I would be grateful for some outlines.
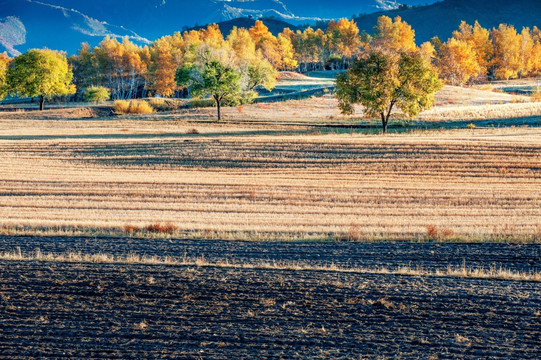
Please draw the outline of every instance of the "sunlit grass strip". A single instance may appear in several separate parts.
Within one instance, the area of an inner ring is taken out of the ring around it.
[[[454,234],[450,236],[439,235],[429,236],[423,226],[423,232],[413,233],[387,233],[383,232],[363,233],[356,233],[356,226],[351,227],[348,232],[286,231],[268,231],[236,230],[230,231],[195,229],[186,230],[182,229],[172,232],[150,232],[145,227],[133,232],[126,226],[122,228],[112,227],[77,226],[58,226],[8,225],[0,224],[0,236],[33,236],[56,237],[87,237],[120,238],[129,237],[143,239],[175,239],[198,240],[243,241],[251,242],[266,241],[313,241],[334,242],[338,241],[371,242],[399,241],[421,243],[428,242],[451,243],[507,243],[536,244],[541,243],[541,234],[539,228],[535,229],[535,233],[529,234],[520,234],[501,232],[489,234]]]
[[[379,267],[375,268],[353,267],[342,267],[335,264],[323,265],[315,265],[299,262],[265,261],[260,261],[253,263],[236,263],[229,260],[210,262],[203,256],[196,258],[185,257],[181,258],[153,256],[147,256],[135,254],[130,254],[118,256],[103,253],[95,254],[85,254],[70,251],[60,254],[42,253],[39,249],[32,253],[24,255],[19,247],[16,251],[0,253],[0,260],[9,261],[27,261],[73,263],[118,264],[126,265],[179,266],[213,267],[220,268],[270,270],[331,272],[361,274],[436,277],[462,278],[541,282],[541,272],[526,272],[507,269],[495,266],[485,269],[469,268],[465,266],[456,267],[450,266],[443,270],[428,271],[422,268],[415,268],[408,266],[402,266],[395,268]]]

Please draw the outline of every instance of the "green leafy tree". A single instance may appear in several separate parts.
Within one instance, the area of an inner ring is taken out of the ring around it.
[[[108,88],[102,87],[91,86],[86,89],[83,95],[85,100],[84,101],[97,103],[104,102],[110,99],[111,95],[111,94]]]
[[[44,109],[45,96],[74,94],[76,89],[72,82],[73,76],[72,72],[69,68],[66,56],[56,51],[45,49],[41,50],[37,49],[32,49],[21,55],[14,58],[9,67],[7,73],[7,86],[10,93],[18,95],[31,97],[40,96],[40,110]]]
[[[210,96],[216,104],[218,121],[221,121],[221,108],[224,102],[233,103],[240,101],[242,95],[241,80],[240,74],[232,67],[223,65],[220,61],[214,60],[210,60],[201,67],[195,66],[184,66],[178,69],[175,78],[179,86],[189,88],[192,96],[197,97],[201,97]]]
[[[270,92],[276,85],[276,79],[278,75],[276,69],[265,59],[254,57],[250,62],[248,66],[247,74],[248,80],[247,90],[251,91],[255,90],[259,86],[261,86]]]
[[[387,132],[388,122],[393,110],[397,106],[406,116],[413,117],[420,112],[431,107],[434,102],[434,93],[441,88],[441,84],[436,73],[430,64],[423,59],[421,54],[408,52],[394,53],[377,50],[369,52],[368,57],[355,60],[351,67],[348,71],[337,78],[337,96],[342,114],[354,114],[353,104],[360,104],[364,106],[366,114],[370,116],[380,116],[382,123],[383,133]]]

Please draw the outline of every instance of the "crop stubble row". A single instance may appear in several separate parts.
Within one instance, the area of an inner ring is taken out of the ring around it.
[[[427,224],[449,229],[458,235],[478,236],[515,235],[534,236],[541,231],[541,164],[539,136],[463,137],[442,134],[430,137],[397,136],[384,138],[341,135],[315,136],[208,137],[204,138],[140,140],[57,140],[0,142],[3,157],[0,161],[0,216],[4,224],[25,224],[37,226],[68,225],[119,227],[129,224],[142,226],[159,221],[171,221],[184,230],[241,231],[318,233],[347,233],[354,226],[361,239],[379,236],[403,237],[424,235]]]

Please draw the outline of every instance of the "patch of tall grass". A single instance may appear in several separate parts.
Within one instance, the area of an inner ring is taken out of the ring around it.
[[[143,114],[152,113],[156,110],[146,101],[142,100],[116,100],[114,103],[114,109],[115,113],[120,114]]]

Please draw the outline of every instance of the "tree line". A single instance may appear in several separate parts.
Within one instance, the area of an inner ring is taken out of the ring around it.
[[[536,75],[541,72],[541,31],[536,27],[519,32],[512,26],[503,24],[491,30],[485,29],[477,21],[473,26],[463,22],[445,43],[436,37],[418,46],[415,42],[415,31],[399,17],[392,19],[386,16],[380,16],[372,34],[361,32],[353,20],[343,19],[330,22],[325,31],[309,27],[295,32],[287,28],[274,36],[260,19],[249,29],[233,28],[227,36],[223,35],[217,25],[210,25],[204,29],[187,31],[160,38],[148,46],[140,47],[126,38],[120,41],[106,36],[94,49],[84,42],[77,54],[68,58],[62,53],[49,50],[32,50],[13,59],[0,53],[0,97],[6,95],[34,96],[72,93],[74,89],[70,85],[72,81],[79,93],[94,85],[108,88],[113,99],[125,99],[158,95],[166,97],[190,95],[197,78],[193,73],[215,60],[238,73],[243,95],[248,97],[258,85],[273,88],[277,70],[295,70],[303,72],[314,70],[344,70],[350,68],[354,59],[364,57],[375,48],[415,51],[436,68],[444,81],[455,86],[488,78],[505,79]],[[25,77],[25,68],[34,63],[50,63],[53,58],[70,72],[60,77],[65,83],[63,87],[58,81],[48,88],[30,82],[37,77],[35,70]],[[191,80],[181,79],[177,73],[191,69]]]

